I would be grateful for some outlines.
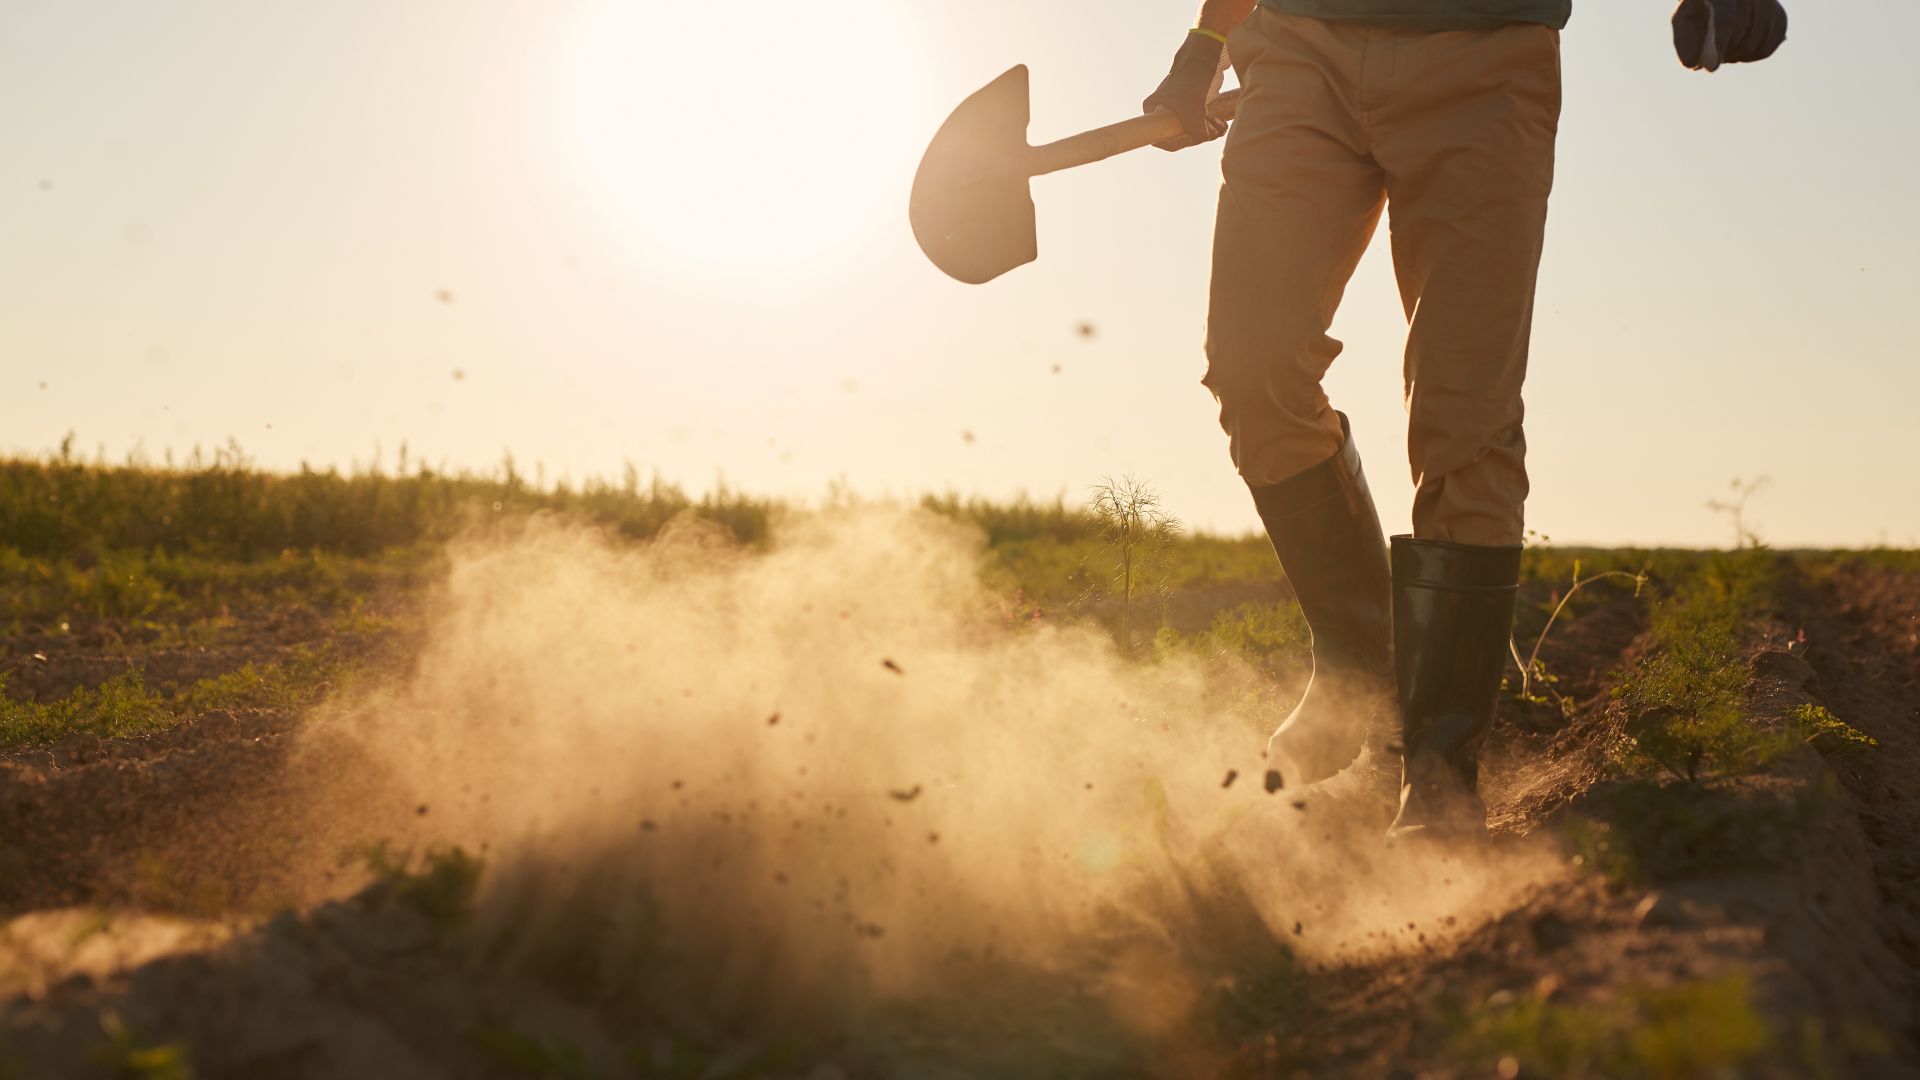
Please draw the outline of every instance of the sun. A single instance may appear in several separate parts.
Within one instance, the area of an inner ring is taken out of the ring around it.
[[[827,270],[846,259],[880,227],[904,227],[905,194],[925,136],[914,35],[907,16],[886,0],[834,0],[826,4],[765,6],[727,19],[712,5],[610,0],[582,14],[568,43],[560,99],[562,143],[588,200],[634,256],[663,273],[723,279]]]

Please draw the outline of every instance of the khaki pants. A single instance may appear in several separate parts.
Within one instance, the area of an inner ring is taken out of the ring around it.
[[[1245,93],[1226,142],[1214,248],[1205,384],[1217,397],[1234,462],[1249,485],[1279,482],[1329,458],[1341,447],[1342,427],[1321,388],[1322,377],[1343,346],[1327,334],[1342,295],[1386,205],[1397,279],[1410,329],[1403,365],[1409,454],[1415,484],[1414,531],[1419,538],[1492,545],[1520,543],[1526,493],[1522,394],[1560,108],[1559,31],[1530,23],[1477,31],[1426,32],[1383,29],[1284,15],[1262,7],[1232,34],[1229,49]]]

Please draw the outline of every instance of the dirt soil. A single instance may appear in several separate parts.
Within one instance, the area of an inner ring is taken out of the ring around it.
[[[1886,988],[1903,1001],[1909,1040],[1920,1034],[1913,1025],[1920,1012],[1920,793],[1914,779],[1920,776],[1920,578],[1865,562],[1842,562],[1826,573],[1798,578],[1789,594],[1788,619],[1806,635],[1810,690],[1838,714],[1879,741],[1878,753],[1851,757],[1835,769],[1864,838],[1880,914],[1879,939],[1905,970]]]
[[[75,737],[53,749],[0,756],[0,1077],[152,1076],[244,1077],[523,1076],[879,1076],[901,1068],[838,1033],[778,1047],[684,1017],[643,1024],[552,979],[503,968],[454,945],[448,918],[401,882],[340,861],[349,838],[328,832],[288,762],[302,716],[262,710],[209,714],[166,734],[133,741]],[[1071,987],[1043,1013],[1013,1010],[963,1032],[925,1015],[904,1023],[925,1050],[914,1075],[1472,1076],[1520,1074],[1520,1063],[1473,1059],[1458,1047],[1458,1015],[1491,1002],[1606,1003],[1627,987],[1744,978],[1767,1025],[1797,1035],[1793,1049],[1748,1065],[1750,1075],[1912,1075],[1920,1049],[1920,705],[1920,576],[1857,558],[1796,563],[1779,609],[1752,630],[1750,707],[1757,717],[1778,717],[1818,703],[1879,743],[1871,755],[1800,751],[1787,766],[1791,777],[1838,790],[1798,859],[1783,867],[1627,886],[1592,871],[1566,874],[1475,926],[1409,928],[1331,961],[1241,973],[1233,1014],[1194,1037],[1087,1069],[1047,1053],[1073,1040]],[[1560,844],[1560,828],[1602,795],[1601,756],[1622,725],[1610,691],[1648,645],[1643,608],[1626,590],[1604,590],[1550,636],[1543,657],[1573,709],[1504,701],[1484,773],[1497,845]],[[13,641],[9,657],[46,656],[17,671],[16,687],[50,697],[117,671],[115,640]],[[195,653],[164,661],[196,679],[313,631],[263,625],[260,646],[224,658]],[[1208,597],[1208,607],[1226,608],[1247,597]],[[1058,1028],[1032,1039],[1034,1023]]]

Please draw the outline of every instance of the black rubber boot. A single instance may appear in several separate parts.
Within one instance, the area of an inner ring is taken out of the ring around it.
[[[1398,536],[1392,537],[1393,621],[1404,746],[1400,810],[1387,835],[1391,841],[1417,836],[1476,837],[1485,835],[1485,806],[1477,794],[1478,751],[1491,727],[1509,646],[1522,547],[1486,547]]]
[[[1385,539],[1344,414],[1340,415],[1344,444],[1332,458],[1277,484],[1252,487],[1254,501],[1312,632],[1313,672],[1305,695],[1268,741],[1268,765],[1286,784],[1309,785],[1332,776],[1353,763],[1370,733],[1393,730],[1397,706],[1392,664],[1391,580]]]

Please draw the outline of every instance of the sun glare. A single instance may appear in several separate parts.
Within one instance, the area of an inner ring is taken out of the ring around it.
[[[908,18],[883,0],[837,0],[828,11],[812,5],[766,7],[745,18],[722,16],[710,5],[608,2],[587,12],[577,25],[566,62],[561,108],[566,147],[590,199],[636,257],[667,273],[727,278],[827,269],[880,227],[903,224],[905,193],[926,132],[917,130],[915,50]]]

